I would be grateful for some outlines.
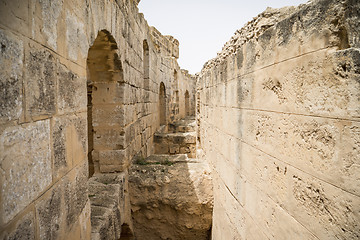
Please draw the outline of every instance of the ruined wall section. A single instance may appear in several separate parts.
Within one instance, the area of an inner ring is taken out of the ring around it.
[[[196,94],[196,77],[188,72],[187,70],[181,69],[181,72],[183,77],[179,87],[182,91],[181,90],[180,95],[182,99],[180,102],[183,105],[180,105],[180,109],[184,111],[180,111],[181,116],[187,116],[185,115],[191,116],[195,116],[195,108],[196,100],[195,102]],[[185,100],[186,90],[189,94],[189,112],[187,113],[185,112],[186,106],[185,107],[186,98]]]
[[[162,35],[156,28],[152,26],[151,29],[150,27],[152,39],[159,52],[162,52],[162,56],[166,56],[173,57],[177,59],[179,58],[179,43],[177,39],[176,39],[172,36],[166,35]]]
[[[115,147],[108,153],[107,160],[99,164],[104,164],[103,172],[126,172],[134,155],[150,155],[153,150],[152,144],[153,134],[159,127],[158,116],[158,96],[160,79],[168,85],[170,77],[166,78],[159,69],[166,73],[174,72],[171,64],[162,64],[163,59],[151,39],[151,31],[142,15],[138,13],[137,2],[130,0],[60,0],[50,1],[32,0],[10,1],[5,0],[0,2],[0,39],[1,47],[0,64],[0,172],[1,191],[0,204],[0,238],[17,239],[21,236],[25,236],[29,239],[89,239],[91,234],[90,223],[90,206],[87,187],[88,174],[87,89],[88,74],[87,63],[88,51],[101,31],[106,32],[113,43],[117,55],[113,60],[122,72],[123,79],[117,79],[116,98],[119,110],[104,118],[110,125],[112,121],[123,126],[122,132],[113,131],[113,137],[104,137],[98,134],[98,143],[111,144]],[[144,88],[143,49],[143,42],[146,38],[149,40],[151,86]],[[126,212],[120,221],[131,225],[130,209],[128,202],[128,193],[124,197]],[[125,173],[124,189],[127,193],[127,178]]]
[[[166,108],[167,124],[183,118],[186,116],[185,111],[185,92],[188,91],[192,97],[196,90],[196,79],[185,70],[181,69],[177,61],[179,54],[179,44],[178,40],[171,36],[162,35],[155,27],[151,27],[151,37],[155,47],[155,51],[161,56],[159,65],[158,66],[158,75],[156,75],[153,81],[158,82],[162,82],[165,84],[166,92]],[[194,97],[192,99],[191,106],[195,106]]]
[[[213,166],[214,192],[213,239],[359,239],[360,206],[359,157],[360,104],[359,100],[360,86],[360,44],[359,39],[360,5],[358,1],[350,0],[345,1],[321,0],[302,5],[296,8],[268,9],[250,22],[231,39],[217,57],[206,64],[199,77],[198,83],[201,145],[206,159]]]

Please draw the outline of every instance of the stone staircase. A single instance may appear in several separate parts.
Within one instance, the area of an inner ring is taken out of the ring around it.
[[[195,118],[188,117],[184,119],[177,121],[168,125],[167,130],[163,129],[158,132],[154,135],[154,144],[155,154],[167,154],[171,155],[178,154],[186,154],[190,158],[196,158],[196,123]]]
[[[154,146],[155,154],[145,158],[140,157],[134,161],[129,171],[129,189],[135,238],[139,240],[146,239],[150,240],[161,239],[175,240],[179,239],[196,240],[206,240],[211,239],[210,234],[211,230],[213,201],[212,182],[209,168],[206,162],[196,159],[196,122],[194,118],[186,118],[163,127],[154,135]]]
[[[212,187],[210,169],[205,162],[196,159],[196,123],[194,118],[186,118],[163,127],[155,134],[154,139],[155,154],[145,158],[139,157],[135,159],[129,170],[129,187],[125,189],[125,172],[119,173],[94,174],[88,181],[91,210],[92,240],[98,240],[102,239],[117,240],[167,239],[171,240],[182,239],[206,240],[210,239],[213,202]],[[125,223],[125,190],[129,189],[132,217],[131,227]]]
[[[125,195],[124,191],[125,177],[125,172],[119,173],[94,174],[88,181],[89,192],[89,196],[91,207],[91,240],[100,240],[105,239],[110,240],[129,239],[133,239],[129,233],[128,225],[124,223],[125,209]]]
[[[168,132],[173,133],[178,133],[195,132],[196,130],[196,122],[194,117],[187,117],[183,119],[182,119],[168,125]]]

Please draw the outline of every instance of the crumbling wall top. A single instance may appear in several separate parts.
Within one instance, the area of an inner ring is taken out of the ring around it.
[[[188,70],[182,69],[181,70],[182,74],[187,78],[192,80],[196,80],[196,76],[192,74],[190,74]]]
[[[350,47],[359,47],[359,25],[357,7],[359,3],[358,0],[346,0],[342,1],[322,0],[311,0],[304,4],[294,7],[286,7],[278,9],[268,8],[250,21],[242,28],[236,31],[234,35],[224,46],[221,52],[218,53],[216,57],[206,62],[200,75],[209,69],[222,63],[227,56],[234,54],[246,43],[253,40],[257,41],[268,29],[273,28],[281,35],[288,35],[285,37],[290,37],[292,30],[296,31],[296,27],[294,23],[308,33],[313,32],[317,32],[319,28],[329,30],[328,46],[338,47],[338,49],[342,49]],[[324,15],[329,16],[324,21]],[[291,28],[295,26],[295,30]],[[352,6],[350,9],[348,6]]]
[[[166,54],[167,53],[171,56],[176,58],[177,60],[179,57],[179,41],[172,36],[166,35],[165,36],[160,33],[156,28],[152,26],[150,29],[152,38],[155,45],[158,49],[159,50],[164,49]]]
[[[204,64],[203,69],[207,69],[211,68],[219,63],[229,55],[236,52],[239,47],[243,45],[251,39],[257,38],[269,28],[273,26],[277,23],[286,18],[298,10],[301,5],[297,7],[292,6],[290,7],[285,7],[277,9],[268,7],[266,10],[255,17],[244,26],[240,29],[238,29],[228,42],[226,42],[222,49],[222,51],[217,53],[217,56]]]

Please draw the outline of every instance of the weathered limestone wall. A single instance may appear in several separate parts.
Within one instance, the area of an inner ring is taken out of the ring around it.
[[[178,56],[178,41],[170,37],[159,34],[156,38],[137,8],[138,1],[128,0],[0,0],[0,65],[0,193],[0,238],[19,239],[89,239],[91,234],[90,223],[90,205],[87,186],[88,176],[88,152],[93,172],[122,172],[126,174],[131,161],[135,155],[149,156],[153,151],[153,136],[159,127],[159,86],[162,81],[167,89],[166,121],[182,117],[171,114],[174,69],[186,81],[187,76],[182,74],[175,61]],[[131,226],[130,211],[128,207],[121,221]],[[123,201],[129,201],[127,192]],[[180,85],[178,91],[184,91]],[[124,184],[126,189],[126,175]]]
[[[195,111],[196,99],[195,101],[196,95],[196,78],[190,74],[185,70],[181,70],[182,72],[182,81],[180,81],[179,89],[181,89],[180,94],[180,110],[181,118],[188,116],[195,116]],[[188,92],[189,96],[189,106],[186,106],[186,97],[187,93],[185,92]]]
[[[177,62],[177,58],[179,57],[179,42],[171,36],[163,36],[155,27],[151,27],[151,35],[153,40],[155,44],[155,47],[159,52],[161,48],[166,48],[162,51],[169,54],[167,55],[162,54],[159,66],[159,77],[161,82],[169,83],[165,85],[166,89],[166,102],[167,106],[166,113],[168,123],[184,118],[186,116],[185,103],[185,94],[188,90],[190,97],[190,111],[195,106],[196,78],[187,72],[189,71],[180,68]],[[172,72],[168,71],[172,69],[174,70]]]
[[[198,83],[201,143],[206,159],[213,165],[214,188],[213,239],[359,239],[360,235],[360,122],[360,2],[353,0],[340,1],[334,0],[321,0],[297,7],[277,10],[269,9],[250,22],[229,41],[217,58],[209,61],[201,72]]]

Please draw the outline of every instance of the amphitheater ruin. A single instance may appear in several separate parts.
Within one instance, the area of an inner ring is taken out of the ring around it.
[[[138,8],[139,0],[0,0],[0,239],[9,240],[29,239],[134,240],[233,240],[283,240],[301,240],[360,239],[360,0],[314,0],[300,6],[265,10],[236,32],[214,59],[209,60],[198,74],[192,75],[178,65],[179,43],[174,37],[165,35],[149,25]]]

